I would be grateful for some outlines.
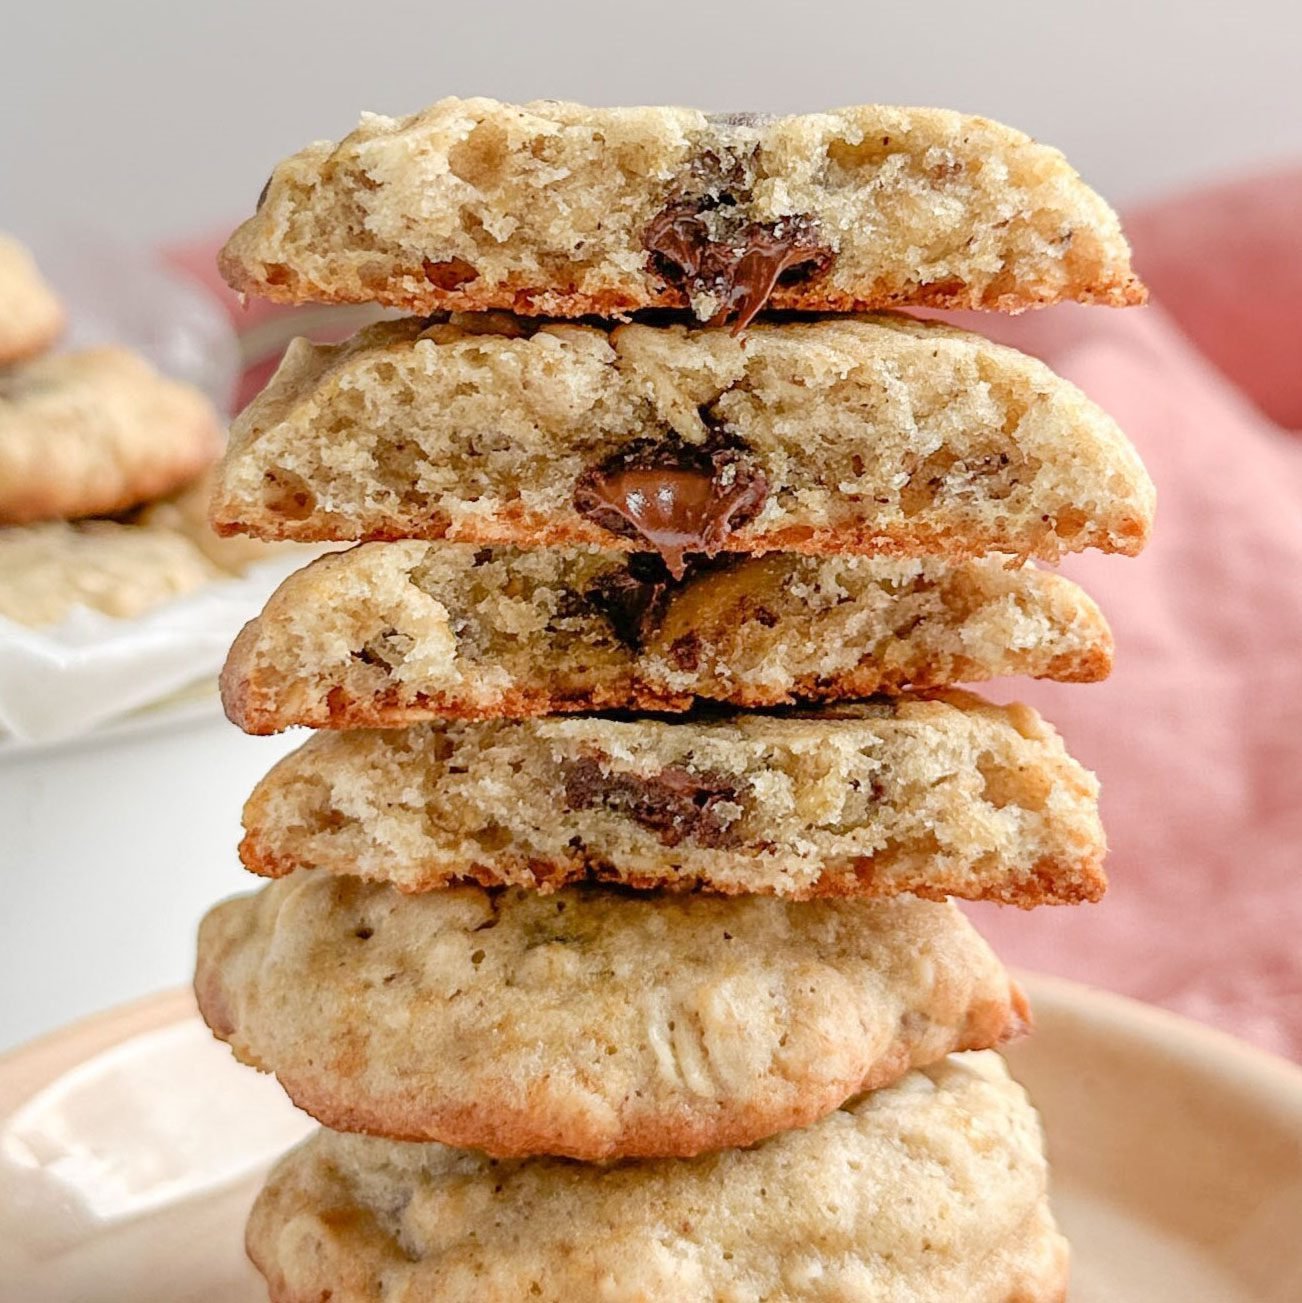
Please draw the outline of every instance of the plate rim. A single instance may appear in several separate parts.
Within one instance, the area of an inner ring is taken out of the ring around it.
[[[1256,1083],[1276,1089],[1286,1098],[1292,1096],[1302,1119],[1302,1064],[1241,1038],[1217,1026],[1159,1005],[1088,983],[1044,973],[1009,968],[1016,979],[1026,987],[1034,1019],[1037,1005],[1049,1005],[1054,1013],[1082,1011],[1115,1028],[1119,1034],[1180,1049],[1184,1056],[1206,1065],[1212,1063],[1241,1065]]]

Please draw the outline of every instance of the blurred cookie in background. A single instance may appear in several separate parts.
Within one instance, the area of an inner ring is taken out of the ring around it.
[[[0,616],[35,629],[59,625],[76,607],[86,607],[115,618],[130,619],[157,605],[183,595],[223,574],[188,538],[170,529],[100,520],[76,522],[52,521],[0,530]]]
[[[206,510],[212,490],[212,474],[204,474],[173,496],[152,502],[120,518],[44,522],[0,528],[0,616],[31,628],[49,628],[62,622],[78,605],[117,619],[130,619],[211,582],[238,577],[255,564],[277,554],[294,551],[308,559],[324,549],[289,543],[267,543],[245,538],[219,539],[207,525]]]
[[[122,247],[93,229],[70,236],[47,230],[31,240],[40,268],[22,245],[0,236],[0,750],[65,741],[132,715],[212,699],[224,648],[290,570],[315,552],[214,538],[206,523],[210,470],[225,444],[225,413],[243,362],[226,307],[151,251]],[[36,304],[44,301],[46,325],[38,330]]]
[[[267,542],[243,536],[219,537],[209,524],[208,511],[216,475],[210,470],[174,495],[148,504],[132,515],[132,522],[143,527],[166,529],[182,536],[201,552],[216,569],[228,575],[239,575],[248,567],[273,555],[293,550],[299,552],[306,561],[320,552],[337,549],[323,546],[314,547],[291,543]]]
[[[17,239],[0,232],[0,366],[30,358],[46,350],[57,338],[64,326],[65,314],[58,298],[42,277],[30,252]]]
[[[225,436],[214,408],[198,390],[160,375],[148,362],[125,348],[106,346],[37,359],[0,373],[0,524],[24,524],[36,521],[116,514],[183,487],[210,465],[221,452]]]

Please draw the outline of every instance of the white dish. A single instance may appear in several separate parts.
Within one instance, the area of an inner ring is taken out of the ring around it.
[[[247,1303],[265,1296],[242,1254],[242,1222],[262,1172],[275,1155],[311,1129],[270,1080],[237,1066],[197,1021],[188,992],[154,997],[83,1023],[0,1059],[0,1282],[26,1303]],[[1056,1208],[1074,1247],[1072,1303],[1298,1303],[1302,1286],[1302,1071],[1211,1030],[1152,1008],[1055,979],[1027,979],[1040,1026],[1008,1056],[1044,1115],[1054,1166]]]
[[[135,737],[176,728],[194,720],[223,718],[216,678],[203,678],[169,696],[122,716],[108,720],[82,735],[30,742],[0,732],[0,764],[10,760],[21,760],[34,753],[48,754],[85,748],[89,744]]]

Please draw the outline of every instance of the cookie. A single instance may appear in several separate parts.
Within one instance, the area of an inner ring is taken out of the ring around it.
[[[869,106],[781,118],[666,108],[595,109],[550,100],[521,105],[449,98],[405,119],[368,114],[344,141],[313,144],[277,165],[251,218],[237,230],[219,257],[222,273],[235,290],[279,301],[376,302],[413,311],[506,309],[528,314],[614,316],[652,307],[689,307],[699,319],[745,323],[763,306],[837,312],[896,305],[1014,310],[1065,300],[1122,305],[1144,301],[1117,218],[1056,151],[998,123],[943,110]]]
[[[816,1120],[863,1090],[880,1087],[957,1049],[986,1049],[1025,1029],[1026,1006],[993,954],[954,905],[914,899],[789,901],[753,896],[635,894],[608,888],[568,888],[553,894],[467,887],[411,895],[351,877],[301,873],[215,907],[200,928],[196,991],[203,1016],[243,1061],[276,1074],[297,1104],[334,1129],[467,1146],[501,1156],[557,1154],[590,1161],[633,1156],[684,1156],[754,1141]]]
[[[245,1236],[249,1254],[268,1282],[272,1303],[383,1303],[435,1299],[443,1303],[574,1303],[578,1300],[773,1303],[891,1300],[910,1303],[1061,1303],[1067,1295],[1068,1249],[1051,1216],[1041,1129],[1034,1110],[994,1052],[951,1057],[842,1107],[819,1122],[753,1146],[686,1160],[649,1160],[596,1167],[548,1157],[501,1162],[470,1151],[319,1132],[277,1164],[255,1204]]]
[[[521,546],[585,544],[658,553],[677,574],[687,553],[791,551],[965,557],[997,551],[1049,559],[1089,547],[1134,554],[1147,539],[1154,493],[1141,462],[1111,418],[1038,361],[954,328],[897,316],[757,324],[742,341],[712,328],[543,324],[501,317],[426,324],[413,320],[375,325],[340,346],[294,341],[269,386],[237,420],[212,504],[217,531],[309,540],[427,538]]]
[[[97,521],[70,523],[57,521],[0,529],[0,616],[35,629],[60,624],[76,607],[84,607],[118,618],[131,618],[222,576],[190,541],[166,529]]]
[[[12,237],[0,233],[0,366],[24,360],[43,352],[55,341],[64,326],[64,312],[55,294],[42,278],[31,255],[24,246]]]
[[[491,718],[616,709],[683,711],[702,698],[751,707],[840,699],[1019,674],[1073,681],[1098,680],[1110,669],[1112,644],[1107,625],[1094,603],[1070,580],[1028,566],[1013,570],[1000,557],[957,563],[865,557],[822,558],[783,553],[699,565],[677,582],[657,558],[578,549],[536,551],[410,541],[364,544],[317,561],[287,579],[235,642],[221,680],[229,718],[250,733],[272,733],[294,725],[337,728],[394,727],[440,717]]]
[[[1101,866],[1105,848],[1094,778],[1067,754],[1057,734],[1026,706],[998,707],[967,693],[955,692],[777,715],[688,716],[677,721],[584,717],[417,725],[405,730],[318,733],[273,768],[246,803],[241,857],[252,871],[275,877],[306,866],[390,883],[415,892],[466,879],[546,890],[590,878],[638,887],[696,888],[799,898],[827,895],[962,897],[1029,905],[1098,899],[1106,885]]]
[[[219,457],[224,439],[214,410],[197,390],[159,375],[146,361],[120,347],[105,347],[46,357],[0,373],[0,524],[23,524],[39,520],[113,514],[181,488]]]

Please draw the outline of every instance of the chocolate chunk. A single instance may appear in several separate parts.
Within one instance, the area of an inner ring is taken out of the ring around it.
[[[274,176],[268,176],[258,196],[255,207],[255,211],[260,211],[267,199]]]
[[[671,204],[654,217],[644,232],[643,245],[651,254],[656,272],[667,282],[680,285],[702,280],[706,256],[711,248],[709,229],[701,216],[699,203],[680,202]]]
[[[720,806],[737,804],[739,793],[736,783],[712,773],[696,774],[682,767],[669,767],[649,776],[605,771],[597,758],[583,757],[565,764],[565,800],[572,810],[600,807],[630,818],[656,835],[662,844],[672,847],[687,839],[704,847],[721,847],[729,842],[733,821]]]
[[[676,584],[663,561],[656,554],[632,554],[625,567],[602,574],[585,595],[589,603],[606,617],[619,640],[635,651],[641,650],[648,636],[660,623]]]
[[[721,325],[735,314],[734,335],[743,330],[764,307],[781,278],[811,280],[826,272],[836,254],[822,242],[817,220],[806,216],[795,216],[768,222],[745,221],[734,196],[721,181],[712,184],[705,194],[673,200],[644,229],[643,244],[650,254],[652,267],[666,283],[683,287],[687,293],[712,293],[722,305],[710,324]]]
[[[717,435],[701,445],[688,444],[675,435],[662,440],[635,440],[618,453],[584,472],[577,482],[573,498],[575,510],[603,528],[625,537],[642,539],[658,552],[675,580],[684,578],[687,552],[702,552],[711,556],[723,549],[730,534],[758,515],[767,498],[768,484],[765,474],[739,445]]]

